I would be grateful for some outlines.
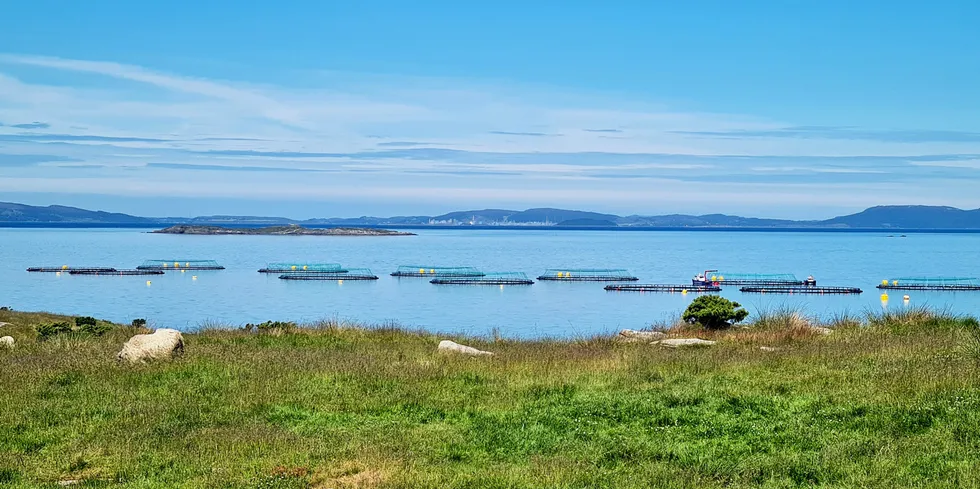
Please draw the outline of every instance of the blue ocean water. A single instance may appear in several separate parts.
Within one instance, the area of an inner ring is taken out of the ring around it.
[[[422,279],[396,279],[388,275],[400,265],[473,266],[486,271],[523,271],[533,278],[548,268],[627,268],[644,283],[688,283],[697,272],[711,268],[733,272],[813,274],[821,285],[859,286],[865,294],[845,296],[796,296],[744,294],[730,287],[721,294],[742,303],[753,313],[785,307],[799,308],[814,316],[903,308],[902,294],[910,294],[909,304],[948,308],[957,313],[980,314],[980,292],[891,292],[890,302],[884,307],[875,286],[883,279],[904,276],[980,276],[980,234],[912,234],[892,237],[887,233],[787,232],[460,230],[416,230],[418,237],[187,236],[151,234],[141,229],[0,229],[0,304],[20,310],[38,310],[95,316],[125,322],[142,316],[158,327],[193,329],[208,321],[236,326],[270,319],[304,321],[335,317],[371,323],[394,322],[409,328],[483,335],[495,330],[509,337],[585,336],[628,328],[641,328],[677,317],[696,295],[605,292],[601,283],[538,283],[526,287],[435,286]],[[25,272],[28,266],[109,266],[132,269],[146,259],[214,259],[228,268],[222,271],[170,272],[162,276],[107,277]],[[256,271],[268,261],[338,262],[348,267],[369,267],[381,280],[369,282],[286,281]]]

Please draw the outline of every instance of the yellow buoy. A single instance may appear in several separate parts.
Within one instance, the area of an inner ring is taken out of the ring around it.
[[[422,268],[420,268],[419,271],[420,274],[425,274],[426,272],[426,270]]]
[[[888,301],[889,297],[888,294],[881,294],[880,299],[884,302]]]
[[[303,268],[303,270],[307,270],[308,266],[307,268],[307,265],[305,265],[301,268]]]
[[[435,273],[434,269],[430,269],[429,272],[430,274],[434,274]]]
[[[894,286],[897,286],[899,282],[897,281],[899,280],[894,280],[893,283]]]
[[[56,276],[61,276],[62,272],[58,271],[60,272],[56,272]]]
[[[889,283],[890,282],[886,279],[887,280],[882,280],[882,285],[886,285],[886,287]]]
[[[338,280],[338,284],[341,285],[343,284],[343,280],[341,279],[342,280]]]
[[[718,281],[723,281],[725,280],[724,277],[725,276],[719,276],[718,279]]]
[[[195,275],[196,276],[192,276],[192,280],[197,280],[197,276]]]
[[[184,269],[179,270],[182,272],[180,273],[184,273],[187,271]]]
[[[185,262],[185,267],[189,267],[189,262],[187,262],[186,264]]]
[[[146,286],[151,286],[151,281],[147,280],[146,282]]]
[[[180,263],[178,262],[174,262],[174,266],[175,268],[179,268],[180,267]]]
[[[684,289],[680,292],[685,295],[688,293],[688,290],[686,289]]]
[[[168,267],[168,263],[163,263],[162,266],[163,268],[167,268]]]
[[[717,276],[713,275],[712,277],[711,275],[711,281],[717,281]]]
[[[62,268],[62,270],[66,270],[70,267],[67,265],[63,265]]]
[[[291,270],[294,270],[295,271],[297,267],[294,264],[292,267],[291,265]]]
[[[904,295],[903,300],[903,301],[908,302],[910,300],[910,296],[908,295]]]

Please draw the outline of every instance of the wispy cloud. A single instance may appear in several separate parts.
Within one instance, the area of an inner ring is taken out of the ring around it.
[[[30,123],[13,124],[6,127],[10,127],[20,129],[45,129],[50,128],[50,124],[41,122],[34,122]],[[4,127],[4,124],[0,123],[0,127]]]
[[[850,127],[818,126],[792,126],[769,130],[694,131],[672,131],[677,134],[702,137],[739,139],[740,138],[788,138],[811,139],[848,140],[865,140],[900,143],[948,142],[955,143],[973,143],[980,142],[980,132],[940,130],[879,130]]]
[[[483,207],[505,202],[540,205],[613,202],[673,205],[681,199],[763,205],[781,195],[800,205],[831,205],[913,196],[921,202],[955,195],[980,207],[980,196],[971,190],[980,153],[980,134],[945,129],[885,130],[846,126],[808,126],[744,115],[675,111],[645,101],[590,93],[555,94],[556,90],[464,80],[404,81],[396,77],[373,78],[367,84],[359,74],[295,86],[206,79],[116,63],[18,55],[0,55],[0,112],[6,125],[0,128],[0,191],[76,192],[83,176],[86,192],[119,195],[189,195],[207,197],[322,199],[355,194],[397,206],[438,198],[444,207],[465,201]]]
[[[148,163],[144,167],[178,170],[218,171],[253,172],[310,172],[319,173],[335,171],[336,170],[300,168],[280,167],[248,166],[214,165],[172,163]]]
[[[0,153],[0,167],[10,167],[33,166],[40,163],[53,162],[82,161],[77,159],[67,157],[52,155],[24,154],[4,154]]]
[[[503,131],[489,131],[490,134],[500,135],[515,136],[538,137],[558,137],[563,136],[560,134],[555,134],[536,132],[525,132]]]

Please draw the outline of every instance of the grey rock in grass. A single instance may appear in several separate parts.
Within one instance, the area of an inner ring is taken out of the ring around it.
[[[666,337],[666,333],[659,331],[643,331],[637,330],[625,329],[620,331],[617,337],[617,340],[625,342],[648,342],[662,339]]]
[[[829,328],[823,327],[818,327],[814,326],[813,328],[812,326],[813,331],[819,334],[827,335],[833,333],[833,330]]]
[[[10,336],[0,337],[0,349],[13,348],[15,344],[14,338]]]
[[[758,348],[762,351],[767,352],[775,352],[780,350],[780,349],[776,347],[765,346],[761,346]]]
[[[700,338],[673,338],[653,342],[652,344],[656,344],[664,347],[675,348],[691,346],[711,346],[716,344],[715,341],[699,339]]]
[[[0,322],[0,327],[6,326],[12,324],[10,323],[4,322]]]
[[[144,363],[149,360],[169,359],[183,353],[184,345],[181,332],[171,329],[158,329],[152,333],[135,335],[126,342],[117,356],[118,360],[130,363]]]
[[[438,345],[438,351],[442,352],[455,353],[478,356],[486,356],[493,355],[493,352],[484,351],[471,347],[463,345],[447,340],[442,340]]]

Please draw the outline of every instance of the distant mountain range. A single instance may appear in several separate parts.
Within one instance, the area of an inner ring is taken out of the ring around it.
[[[153,225],[174,224],[261,226],[292,224],[312,226],[407,226],[411,227],[440,226],[544,226],[594,228],[623,227],[703,228],[842,229],[919,229],[980,230],[980,209],[964,210],[951,207],[927,206],[880,206],[870,208],[858,213],[825,220],[804,221],[750,218],[720,214],[698,215],[621,216],[591,212],[548,208],[527,209],[523,211],[496,209],[458,211],[436,216],[415,216],[339,218],[322,218],[299,220],[277,217],[245,216],[204,216],[192,218],[152,218],[54,205],[43,207],[12,203],[0,203],[0,224],[32,224]]]

